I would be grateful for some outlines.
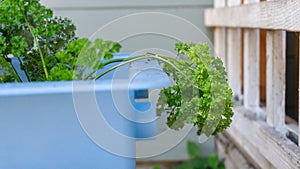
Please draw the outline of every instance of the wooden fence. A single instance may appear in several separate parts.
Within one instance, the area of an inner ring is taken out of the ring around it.
[[[293,168],[300,168],[300,149],[297,143],[299,139],[299,128],[298,124],[286,124],[285,106],[286,102],[286,32],[300,32],[300,0],[273,0],[262,2],[259,0],[215,0],[214,9],[207,9],[205,12],[205,22],[206,26],[214,28],[214,45],[216,54],[221,57],[225,64],[228,74],[228,78],[236,99],[241,103],[234,108],[235,114],[232,125],[226,132],[226,133],[240,150],[256,168],[278,168],[282,169]],[[298,57],[300,48],[299,43],[300,34],[297,33],[297,49]],[[266,104],[264,105],[260,102],[265,96]],[[266,33],[265,40],[261,38],[262,33]],[[265,89],[261,86],[265,83]],[[262,62],[266,62],[264,67]]]

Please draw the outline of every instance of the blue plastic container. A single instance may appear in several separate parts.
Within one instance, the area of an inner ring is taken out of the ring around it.
[[[96,82],[92,81],[72,82],[45,82],[0,84],[0,169],[66,169],[70,168],[75,169],[135,169],[135,143],[136,139],[153,139],[156,133],[155,112],[155,104],[147,100],[150,89],[161,88],[169,84],[169,79],[166,74],[162,71],[156,61],[143,60],[117,69],[117,70],[106,75]]]

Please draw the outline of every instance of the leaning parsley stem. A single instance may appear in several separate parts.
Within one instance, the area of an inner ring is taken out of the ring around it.
[[[111,71],[122,66],[138,60],[145,59],[150,59],[150,58],[158,60],[170,65],[171,66],[177,71],[185,77],[187,77],[186,76],[174,62],[173,64],[171,60],[172,60],[176,62],[176,60],[167,56],[160,55],[148,52],[144,55],[135,56],[130,58],[125,58],[115,59],[105,62],[104,65],[107,65],[111,63],[117,62],[121,62],[121,63],[106,70],[92,79],[96,80],[99,79],[101,77]],[[199,89],[199,87],[198,86],[194,84],[193,80],[187,78],[187,80],[191,82],[191,83],[194,87]],[[94,71],[85,76],[86,79],[96,72],[97,71]]]
[[[146,53],[145,55],[141,55],[129,58],[123,60],[123,62],[106,70],[100,74],[95,77],[94,80],[97,80],[98,79],[109,72],[117,68],[130,63],[138,60],[145,59],[150,59],[150,58],[159,60],[171,65],[173,67],[178,71],[181,72],[179,68],[177,68],[177,66],[172,63],[167,59],[159,55],[157,55],[150,53]]]
[[[45,75],[46,79],[48,79],[48,72],[45,62],[44,57],[39,44],[35,35],[31,27],[31,26],[28,21],[27,17],[26,17],[24,13],[23,16],[25,20],[26,24],[28,27],[30,32],[33,37],[34,41],[37,46],[39,53],[42,63],[43,68]]]
[[[103,66],[105,66],[112,63],[125,61],[127,59],[125,58],[120,58],[116,59],[112,59],[108,61],[103,63]],[[98,69],[94,69],[94,70],[90,72],[83,78],[82,79],[82,80],[86,80],[90,77],[96,72],[98,71]]]
[[[116,58],[118,59],[113,59],[103,63],[104,67],[105,66],[109,64],[117,62],[121,62],[127,60],[126,58]]]
[[[170,65],[171,66],[182,75],[184,76],[182,77],[186,77],[186,81],[187,79],[192,85],[193,86],[198,89],[201,90],[198,86],[194,84],[193,80],[192,80],[188,78],[187,77],[185,73],[180,70],[180,68],[179,68],[171,61],[169,60],[172,60],[176,62],[177,61],[173,58],[167,57],[169,56],[159,55],[151,53],[148,52],[148,54],[153,55],[155,55],[160,58],[160,60]],[[188,69],[192,69],[193,68],[187,67]],[[156,59],[158,59],[157,57]]]
[[[94,80],[97,80],[98,79],[109,72],[115,69],[124,65],[128,64],[137,60],[148,58],[148,57],[145,56],[147,55],[142,55],[140,56],[131,58],[128,60],[129,59],[124,59],[124,61],[119,64],[108,69],[103,72],[95,77]]]
[[[176,60],[171,58],[167,56],[160,55],[148,52],[147,54],[132,57],[128,58],[121,58],[113,59],[103,63],[104,66],[109,64],[117,62],[121,62],[121,63],[106,70],[95,77],[92,79],[96,80],[111,71],[122,66],[138,60],[145,59],[155,59],[163,62],[170,65],[171,66],[177,71],[185,77],[185,75],[176,64],[171,61],[172,60],[176,62]],[[93,70],[82,79],[85,80],[92,76],[97,70]],[[186,79],[191,82],[195,88],[199,88],[198,86],[194,84],[194,82],[190,79]]]

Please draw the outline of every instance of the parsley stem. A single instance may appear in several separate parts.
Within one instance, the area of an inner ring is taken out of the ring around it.
[[[104,67],[105,66],[112,63],[125,61],[127,59],[125,58],[118,58],[116,59],[112,59],[103,63]]]
[[[121,62],[127,59],[125,58],[119,58],[115,59],[112,59],[108,61],[103,63],[103,66],[105,66],[109,64],[117,62]],[[99,70],[97,69],[95,69],[93,70],[86,75],[82,80],[86,80],[90,77],[96,72]]]
[[[94,76],[94,80],[97,80],[98,79],[109,72],[115,69],[124,65],[128,64],[137,60],[148,58],[149,57],[145,57],[148,55],[142,55],[134,57],[130,58],[125,58],[121,63],[106,70],[95,77]]]
[[[150,58],[158,60],[170,65],[171,66],[177,71],[185,77],[186,77],[184,72],[174,63],[172,63],[172,59],[175,63],[176,61],[176,60],[168,56],[160,55],[148,52],[146,54],[132,57],[128,58],[119,58],[110,60],[104,63],[103,62],[104,66],[115,62],[121,62],[121,63],[106,70],[101,73],[93,78],[95,80],[99,79],[101,77],[111,71],[117,68],[135,61],[143,59],[150,59]],[[97,70],[93,70],[84,77],[83,80],[85,80],[87,79],[94,74]],[[193,86],[198,89],[201,90],[198,86],[194,84],[193,80],[187,78],[187,80],[191,82],[192,86]],[[190,67],[187,69],[191,69]]]
[[[45,62],[43,54],[39,44],[37,40],[37,38],[34,33],[30,24],[28,21],[28,20],[25,14],[23,12],[23,16],[27,26],[28,26],[30,32],[33,37],[35,43],[38,49],[39,53],[42,63],[43,69],[45,74],[46,80],[47,80],[49,76],[48,77],[48,72]]]
[[[179,68],[167,59],[169,58],[165,56],[164,57],[156,54],[150,53],[146,53],[145,55],[141,55],[129,58],[120,59],[112,60],[107,62],[106,65],[110,63],[124,61],[119,64],[108,69],[103,72],[95,77],[94,80],[96,80],[98,79],[107,73],[119,67],[130,63],[139,60],[144,59],[148,59],[150,58],[162,61],[170,65],[178,71],[181,72]]]

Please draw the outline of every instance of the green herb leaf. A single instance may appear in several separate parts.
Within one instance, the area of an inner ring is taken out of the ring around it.
[[[215,134],[222,131],[230,125],[233,114],[231,107],[233,106],[233,102],[231,100],[232,96],[232,92],[228,85],[226,72],[221,60],[212,56],[209,52],[209,48],[207,44],[203,43],[196,44],[192,43],[177,43],[175,49],[178,53],[178,56],[186,59],[171,60],[172,62],[180,71],[176,69],[168,64],[164,64],[164,69],[171,77],[175,83],[173,86],[166,88],[161,91],[161,96],[157,105],[159,114],[165,111],[168,115],[168,120],[167,122],[168,126],[174,129],[181,129],[186,123],[190,123],[198,127],[198,134],[204,133],[206,135]]]
[[[23,57],[23,61],[20,67],[24,70],[30,81],[39,81],[48,80],[48,71],[58,65],[54,56],[58,51],[65,49],[68,43],[76,39],[75,34],[75,27],[70,20],[54,17],[52,10],[48,9],[39,3],[39,0],[2,0],[0,4],[0,51],[5,59],[9,56],[19,57]]]
[[[215,154],[212,154],[208,157],[207,162],[208,162],[208,166],[213,169],[217,169],[219,164],[218,154],[214,153]]]
[[[187,144],[187,151],[191,159],[192,158],[201,157],[202,155],[201,149],[200,148],[198,144],[194,142],[190,141],[188,141]]]

